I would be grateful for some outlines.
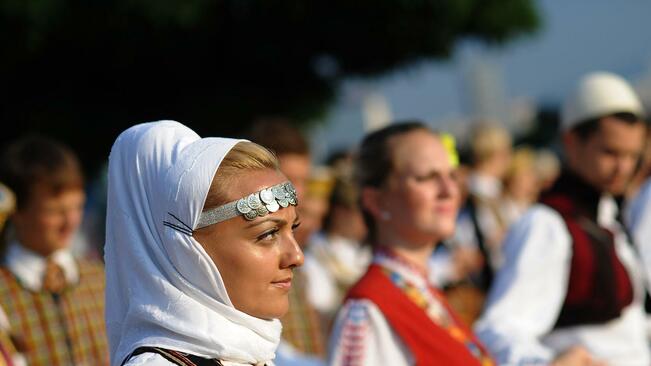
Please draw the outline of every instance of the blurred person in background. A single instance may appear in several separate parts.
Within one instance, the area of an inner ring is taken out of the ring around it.
[[[309,145],[303,134],[286,119],[278,118],[270,118],[257,120],[252,127],[247,137],[251,140],[271,150],[278,158],[281,172],[295,185],[300,204],[298,212],[302,225],[295,231],[295,237],[298,243],[305,252],[311,234],[320,229],[322,217],[327,210],[327,200],[321,200],[315,197],[306,198],[307,187],[311,171],[311,158]],[[325,342],[319,314],[309,299],[310,285],[303,266],[294,273],[292,288],[289,294],[289,311],[280,319],[283,326],[282,341],[278,349],[276,364],[280,366],[319,364],[325,353]]]
[[[638,195],[642,187],[647,181],[651,175],[651,129],[647,129],[647,135],[645,141],[645,146],[637,167],[636,172],[629,185],[625,194],[624,199],[630,202]]]
[[[104,323],[104,273],[101,263],[73,257],[70,247],[72,239],[82,220],[85,199],[83,175],[76,156],[69,148],[54,140],[38,137],[19,139],[8,145],[0,158],[0,179],[16,194],[16,212],[11,216],[5,235],[0,270],[0,304],[8,316],[12,336],[18,348],[26,357],[29,365],[104,365],[109,363]]]
[[[288,293],[292,285],[292,271],[303,262],[303,255],[293,236],[293,231],[298,224],[296,190],[279,170],[277,159],[267,149],[248,141],[226,138],[202,138],[182,124],[172,121],[160,121],[133,126],[120,134],[112,148],[109,163],[106,252],[107,284],[107,306],[106,320],[110,344],[112,365],[170,365],[272,365],[282,326],[278,320],[288,309]]]
[[[419,122],[392,124],[365,137],[360,148],[356,172],[360,186],[361,207],[369,232],[368,241],[374,253],[371,265],[360,281],[352,287],[338,315],[331,338],[328,361],[333,365],[493,365],[492,361],[469,329],[464,326],[447,304],[439,290],[431,286],[428,280],[428,261],[437,243],[453,234],[458,206],[458,193],[449,156],[439,136]]]
[[[296,233],[298,239],[306,248],[311,242],[312,237],[317,233],[322,230],[324,219],[330,210],[330,197],[333,187],[333,177],[329,169],[325,167],[315,167],[305,183],[305,190],[303,196],[302,208],[298,211],[301,213],[301,227],[305,221],[307,225]]]
[[[446,299],[463,323],[469,326],[477,319],[480,313],[485,295],[483,291],[477,288],[476,284],[472,282],[470,276],[479,272],[485,262],[481,253],[475,246],[459,244],[450,238],[441,242],[434,251],[429,264],[429,276],[432,284],[443,289]],[[452,135],[445,133],[439,134],[450,159],[450,163],[454,170],[455,182],[459,191],[459,202],[466,202],[468,195],[468,177],[471,169],[461,162],[461,157],[456,147],[456,141]]]
[[[0,182],[0,233],[2,233],[6,223],[10,216],[14,213],[16,204],[15,203],[15,196],[11,190],[5,185]]]
[[[11,326],[8,317],[2,308],[0,308],[0,366],[23,366],[27,365],[23,355],[18,352],[11,338]],[[4,184],[0,183],[0,245],[2,245],[2,235],[5,224],[9,217],[15,211],[15,195]]]
[[[366,227],[359,206],[358,189],[351,177],[341,177],[335,178],[334,185],[329,196],[329,209],[324,218],[323,230],[312,237],[306,255],[306,271],[314,273],[310,278],[311,290],[320,294],[323,300],[316,307],[323,317],[323,329],[330,329],[333,317],[347,291],[361,276],[365,271],[371,259],[369,247],[361,245],[366,235]]]
[[[483,314],[475,328],[478,335],[501,364],[604,365],[650,365],[649,345],[645,327],[643,274],[635,252],[620,221],[615,197],[623,194],[632,176],[643,147],[646,126],[642,120],[644,113],[639,100],[628,83],[619,76],[604,71],[585,75],[564,104],[562,116],[562,138],[567,164],[553,187],[541,195],[540,205],[535,205],[510,231],[504,243],[505,263],[497,274]]]
[[[471,132],[471,139],[470,144],[472,164],[470,173],[468,177],[468,196],[464,206],[459,215],[458,223],[453,241],[459,246],[478,251],[483,259],[483,265],[471,274],[473,281],[480,290],[487,291],[491,284],[494,271],[499,265],[501,261],[501,244],[507,228],[507,222],[503,215],[501,208],[501,200],[503,196],[503,180],[509,168],[512,154],[512,140],[508,131],[498,125],[485,123],[475,126]]]
[[[332,191],[332,176],[329,169],[325,167],[316,167],[313,171],[306,185],[306,191],[302,204],[306,206],[301,211],[301,227],[304,219],[308,226],[302,230],[297,230],[297,240],[300,240],[305,251],[305,263],[301,270],[305,283],[305,295],[310,311],[303,314],[310,315],[309,321],[296,317],[286,319],[288,328],[286,332],[294,332],[293,338],[301,333],[294,331],[314,322],[318,322],[320,326],[311,328],[302,331],[313,331],[320,330],[321,333],[318,338],[324,347],[328,329],[326,319],[324,315],[331,307],[336,306],[336,290],[329,281],[329,275],[326,269],[319,265],[311,250],[314,239],[322,229],[324,218],[330,210],[329,197]],[[296,315],[303,313],[297,311]]]
[[[539,182],[540,190],[541,192],[550,189],[558,178],[561,171],[561,163],[558,157],[555,153],[548,149],[543,148],[536,152],[535,167]]]
[[[265,118],[256,121],[251,128],[247,137],[250,140],[268,148],[276,155],[279,161],[281,169],[297,190],[299,202],[303,197],[307,182],[310,176],[311,168],[311,158],[309,145],[303,134],[286,119],[280,118]]]
[[[535,164],[536,162],[536,152],[530,148],[526,147],[521,147],[514,150],[510,166],[504,178],[504,192],[501,204],[502,216],[503,216],[507,227],[517,221],[531,205],[537,201],[541,188]]]

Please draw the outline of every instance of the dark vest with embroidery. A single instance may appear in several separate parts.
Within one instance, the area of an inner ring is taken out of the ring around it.
[[[620,316],[623,309],[633,301],[633,288],[627,271],[616,253],[613,233],[597,223],[597,211],[601,194],[577,176],[568,171],[564,171],[554,186],[548,191],[542,194],[540,202],[552,208],[562,216],[572,240],[572,258],[567,293],[555,327],[559,328],[577,325],[601,324]]]
[[[123,365],[131,359],[131,358],[144,353],[152,353],[160,355],[166,360],[178,366],[221,366],[223,365],[220,360],[214,359],[207,359],[197,356],[172,350],[156,347],[144,346],[146,347],[140,347],[131,353],[122,364]]]

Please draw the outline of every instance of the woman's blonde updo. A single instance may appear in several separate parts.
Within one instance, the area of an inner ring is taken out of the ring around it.
[[[236,144],[224,158],[217,171],[214,177],[203,208],[204,211],[224,204],[238,198],[229,196],[229,191],[236,177],[244,172],[268,169],[279,171],[279,164],[275,155],[265,147],[249,141],[243,141]]]

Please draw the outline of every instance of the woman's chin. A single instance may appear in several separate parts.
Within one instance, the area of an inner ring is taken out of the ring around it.
[[[265,320],[270,320],[282,318],[288,311],[289,307],[288,301],[284,301],[277,304],[266,303],[265,308],[260,308],[250,311],[243,311],[251,316]]]

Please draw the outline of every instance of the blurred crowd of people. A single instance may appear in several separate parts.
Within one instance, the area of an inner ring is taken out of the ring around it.
[[[395,123],[367,135],[359,146],[332,154],[323,164],[313,165],[309,145],[303,134],[284,119],[258,120],[245,138],[274,152],[281,171],[296,188],[300,224],[293,234],[305,257],[302,265],[294,269],[287,313],[280,317],[282,332],[274,363],[279,366],[308,365],[649,365],[651,361],[651,245],[651,160],[645,110],[629,84],[617,75],[597,71],[582,78],[564,104],[559,135],[562,151],[514,145],[513,136],[497,122],[477,122],[468,140],[455,142],[452,136],[415,121]],[[105,309],[116,305],[105,301],[103,265],[91,249],[78,256],[71,246],[83,218],[86,185],[77,157],[67,146],[49,138],[27,137],[3,146],[0,165],[0,365],[109,365],[109,349],[104,320]],[[113,366],[128,361],[111,359]]]

